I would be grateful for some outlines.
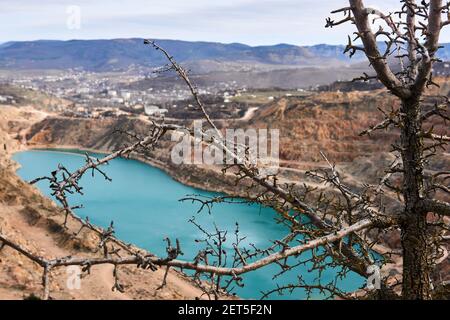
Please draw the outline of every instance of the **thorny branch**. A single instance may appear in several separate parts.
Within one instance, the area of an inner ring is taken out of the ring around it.
[[[379,109],[385,117],[382,121],[361,133],[369,135],[378,130],[389,130],[394,128],[400,130],[400,140],[391,146],[396,159],[387,171],[376,191],[395,192],[403,208],[397,216],[402,234],[403,266],[402,297],[409,299],[431,299],[430,272],[443,250],[443,240],[448,229],[442,218],[449,215],[449,203],[440,199],[448,199],[449,189],[449,171],[430,174],[425,173],[426,167],[439,152],[448,152],[449,134],[434,132],[434,123],[439,119],[448,129],[449,111],[449,100],[447,96],[437,97],[434,106],[429,110],[424,102],[425,90],[430,87],[439,85],[433,80],[432,69],[434,62],[438,61],[439,39],[441,30],[449,24],[449,1],[445,5],[442,0],[398,0],[402,8],[396,12],[384,13],[379,10],[365,7],[363,0],[349,0],[350,6],[331,12],[334,14],[343,12],[346,16],[343,22],[350,21],[356,25],[357,31],[353,40],[349,36],[349,43],[345,51],[353,55],[358,51],[364,52],[375,72],[375,77],[393,94],[401,100],[401,108],[394,108],[389,112]],[[322,179],[332,184],[336,181],[334,176],[322,175]],[[427,217],[430,212],[436,215],[439,222],[431,223]],[[332,27],[341,23],[328,18],[326,27]],[[366,81],[374,77],[364,74],[359,80]],[[357,41],[362,42],[360,46],[353,44]],[[384,43],[379,41],[378,37],[383,37]],[[354,207],[347,206],[349,213]],[[347,191],[340,187],[342,194]],[[403,184],[398,183],[399,179],[403,180]],[[434,120],[430,126],[429,120]],[[422,239],[418,243],[415,239]]]
[[[91,224],[88,218],[84,220],[78,217],[73,211],[80,207],[71,207],[67,198],[68,194],[83,193],[83,189],[78,183],[87,171],[93,175],[97,172],[107,180],[111,180],[100,167],[119,157],[128,157],[134,152],[154,147],[167,131],[179,131],[193,135],[195,132],[188,128],[172,125],[154,123],[148,136],[123,149],[117,151],[101,159],[94,159],[86,154],[86,164],[75,172],[71,172],[61,165],[49,176],[36,179],[29,183],[45,180],[49,181],[52,194],[61,205],[65,214],[64,227],[70,217],[81,223],[82,227],[74,236],[78,235],[83,228],[92,229],[99,237],[99,248],[103,249],[103,258],[92,259],[84,258],[64,258],[53,260],[38,259],[22,248],[18,251],[30,258],[44,268],[44,291],[43,298],[49,298],[49,271],[57,267],[73,265],[83,266],[88,270],[95,264],[113,264],[115,284],[113,289],[120,291],[125,290],[118,280],[118,266],[126,264],[134,264],[145,269],[155,270],[159,266],[166,266],[166,271],[161,288],[165,285],[170,266],[186,270],[195,270],[195,278],[197,283],[209,297],[217,298],[227,290],[231,288],[233,283],[242,286],[240,275],[276,262],[285,271],[289,269],[286,258],[320,246],[326,246],[327,253],[339,261],[350,265],[350,269],[365,275],[367,266],[372,260],[358,254],[352,246],[341,240],[350,234],[379,225],[392,224],[389,219],[374,217],[365,207],[366,217],[353,225],[343,225],[333,226],[332,221],[320,218],[322,208],[309,206],[287,186],[285,190],[267,176],[262,175],[252,163],[234,152],[238,148],[227,148],[222,140],[220,132],[208,116],[195,88],[184,70],[168,53],[153,42],[145,41],[165,54],[172,66],[186,82],[210,125],[218,132],[217,137],[201,132],[203,137],[208,137],[208,141],[219,147],[235,160],[239,170],[238,174],[251,179],[266,190],[253,200],[280,210],[279,205],[270,204],[268,196],[284,203],[282,217],[286,219],[285,210],[296,210],[302,214],[287,218],[293,233],[287,238],[291,241],[296,239],[296,235],[306,234],[309,241],[301,240],[302,245],[290,246],[286,241],[276,241],[271,248],[260,250],[253,246],[251,250],[239,247],[244,238],[240,238],[236,230],[236,241],[233,245],[235,252],[231,268],[226,266],[227,260],[222,249],[226,233],[216,228],[214,235],[202,229],[207,237],[203,242],[207,245],[206,249],[199,253],[194,262],[175,260],[181,252],[178,241],[176,249],[172,248],[169,240],[167,248],[168,258],[158,258],[151,254],[138,251],[114,237],[114,227],[112,222],[108,229],[104,230]],[[211,288],[207,288],[199,275],[210,273]],[[16,249],[7,238],[1,236],[4,244]],[[128,257],[122,257],[117,253],[121,250],[127,251]],[[231,280],[223,282],[220,276],[231,276]],[[305,215],[309,222],[305,223],[299,216]],[[109,242],[116,246],[107,247]],[[202,228],[192,220],[197,227]],[[326,266],[320,266],[321,271]],[[324,211],[323,216],[328,216]]]

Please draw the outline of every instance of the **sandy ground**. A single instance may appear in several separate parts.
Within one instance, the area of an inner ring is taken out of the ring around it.
[[[51,297],[56,299],[191,299],[202,294],[193,285],[174,272],[169,275],[167,287],[159,291],[154,291],[162,282],[163,270],[142,272],[138,272],[140,277],[129,275],[135,268],[127,267],[119,268],[122,282],[131,288],[124,293],[110,291],[115,281],[112,275],[113,265],[100,265],[92,268],[90,275],[82,279],[80,289],[69,290],[67,284],[70,274],[63,268],[55,270],[52,274],[52,284]],[[77,256],[92,256],[92,254],[84,253],[78,253],[71,248],[62,244],[57,235],[50,232],[45,227],[46,223],[43,222],[33,226],[27,221],[26,214],[16,214],[24,210],[19,206],[5,206],[3,203],[0,207],[0,215],[6,222],[7,227],[1,229],[8,235],[13,234],[13,238],[26,243],[26,247],[32,251],[47,258],[65,257],[70,255]],[[31,293],[40,295],[40,271],[38,267],[31,264],[26,258],[20,257],[10,249],[6,247],[0,256],[6,256],[6,263],[14,255],[14,260],[19,267],[24,267],[25,270],[19,270],[13,265],[1,265],[2,269],[6,269],[0,277],[0,299],[19,299]],[[14,280],[19,280],[24,279],[23,283],[13,284]],[[14,290],[14,287],[18,288],[22,285],[24,290]],[[12,285],[8,291],[8,284]],[[137,289],[136,284],[140,284]]]

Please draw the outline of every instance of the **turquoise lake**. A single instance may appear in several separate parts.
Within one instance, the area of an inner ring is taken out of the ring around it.
[[[214,222],[220,230],[228,230],[226,249],[232,251],[236,222],[239,223],[240,235],[247,237],[245,242],[254,244],[257,248],[265,248],[271,245],[271,241],[280,239],[289,232],[286,228],[275,223],[276,213],[271,209],[257,205],[237,204],[215,204],[210,216],[207,211],[198,214],[199,204],[178,201],[187,195],[198,194],[212,197],[217,194],[196,189],[179,183],[161,170],[135,160],[116,159],[103,168],[113,182],[107,182],[99,173],[93,178],[90,173],[84,176],[81,182],[85,196],[74,195],[69,198],[72,206],[83,204],[84,208],[76,211],[84,219],[87,215],[91,222],[105,228],[113,219],[117,236],[162,257],[166,256],[164,238],[168,237],[174,241],[179,238],[184,255],[179,259],[191,260],[202,247],[195,239],[203,239],[203,235],[195,226],[187,221],[193,217],[208,231],[214,231]],[[17,153],[13,157],[21,166],[17,174],[27,182],[37,177],[48,175],[60,164],[73,171],[84,164],[84,155],[73,152],[63,152],[35,150]],[[313,282],[318,275],[314,272],[308,272],[308,267],[302,266],[276,279],[271,278],[280,271],[280,266],[268,266],[243,276],[245,287],[235,289],[236,294],[243,298],[256,299],[261,298],[261,291],[267,291],[283,284],[295,283],[298,274],[302,274],[305,280]],[[362,286],[364,279],[355,274],[350,274],[338,284],[343,290],[354,291]],[[271,299],[303,299],[307,296],[301,289],[287,294],[282,296],[272,295]],[[321,280],[323,284],[331,281],[338,270],[328,269],[323,274]],[[51,196],[47,181],[36,184],[44,194]],[[313,298],[321,300],[322,296],[318,293]],[[92,154],[96,157],[103,156]]]

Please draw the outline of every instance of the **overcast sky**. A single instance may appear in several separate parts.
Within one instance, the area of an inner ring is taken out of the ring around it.
[[[307,45],[322,43],[339,44],[346,42],[346,34],[353,31],[351,25],[328,29],[324,29],[325,19],[331,10],[347,4],[347,0],[90,0],[0,0],[0,42],[15,40],[60,39],[103,39],[133,37],[160,38],[169,39],[213,41],[228,43],[239,42],[254,45],[285,43]],[[366,0],[367,5],[373,4],[388,11],[398,6],[399,0]],[[80,28],[77,27],[76,11],[72,6],[81,10]],[[450,42],[450,29],[443,34],[442,42]]]

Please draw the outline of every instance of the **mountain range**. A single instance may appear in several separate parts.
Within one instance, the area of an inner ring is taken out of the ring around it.
[[[8,42],[0,45],[0,69],[60,69],[79,68],[90,71],[117,71],[126,70],[132,67],[147,67],[151,68],[163,65],[167,62],[161,53],[143,44],[143,39],[133,38],[131,39],[92,40],[72,40],[68,41],[50,40],[45,40],[14,42]],[[196,66],[207,65],[209,69],[219,69],[225,65],[234,66],[269,66],[276,69],[281,66],[302,67],[321,67],[346,65],[365,61],[365,57],[359,51],[351,60],[343,53],[345,46],[323,44],[311,46],[298,46],[286,44],[281,44],[269,46],[250,46],[238,43],[225,44],[212,42],[194,42],[174,40],[157,40],[157,43],[168,51],[181,63],[190,63]],[[441,59],[450,60],[450,44],[444,44],[439,53]]]

